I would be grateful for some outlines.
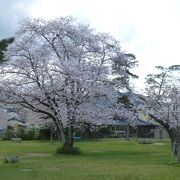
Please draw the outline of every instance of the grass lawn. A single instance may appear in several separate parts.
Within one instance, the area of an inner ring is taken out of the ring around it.
[[[114,180],[118,179],[127,180],[176,180],[180,180],[180,165],[174,161],[171,160],[171,152],[169,140],[164,140],[160,142],[156,142],[153,144],[140,144],[135,140],[126,141],[122,139],[105,139],[103,140],[76,143],[76,146],[79,146],[83,153],[80,155],[55,155],[54,153],[59,144],[54,143],[35,141],[23,141],[20,143],[13,143],[9,141],[0,141],[0,180],[52,180],[56,179],[61,180],[110,180]],[[9,154],[17,154],[20,159],[18,163],[4,163],[3,157]]]

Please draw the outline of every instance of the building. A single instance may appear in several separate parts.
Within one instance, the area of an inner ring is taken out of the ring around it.
[[[104,123],[104,125],[109,126],[110,130],[110,132],[111,136],[118,137],[127,137],[125,136],[134,137],[152,138],[154,137],[154,129],[156,129],[158,127],[156,123],[146,121],[138,119],[134,120],[133,124],[128,124],[130,123],[126,120],[121,119],[117,120],[119,119],[115,120],[112,120],[108,122]]]

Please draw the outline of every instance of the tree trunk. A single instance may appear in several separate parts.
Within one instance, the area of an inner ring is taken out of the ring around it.
[[[176,138],[171,138],[171,148],[173,152],[173,155],[176,156],[177,154],[177,150],[178,148]]]
[[[58,140],[61,140],[62,144],[66,144],[66,140],[67,142],[65,134],[63,127],[63,125],[60,119],[59,118],[57,113],[54,114],[56,115],[54,119],[53,117],[53,120],[57,129],[58,137],[62,138]]]
[[[68,154],[72,154],[73,152],[74,138],[74,132],[72,127],[68,127],[68,133],[66,137],[66,143],[64,143],[62,147],[63,153]]]
[[[176,128],[172,128],[169,124],[158,118],[157,118],[154,116],[150,114],[149,115],[152,119],[153,117],[153,119],[164,127],[168,133],[171,140],[171,147],[174,155],[176,156],[177,154],[178,149],[177,142],[177,130]]]
[[[173,153],[174,156],[178,155],[177,154],[177,146],[178,148],[177,143],[177,132],[174,131],[176,130],[168,129],[170,128],[166,129],[170,137],[171,142],[171,146]]]
[[[74,129],[72,125],[70,125],[68,129],[68,136],[67,140],[68,138],[67,144],[71,147],[73,147],[74,143]]]
[[[66,149],[73,148],[74,142],[74,140],[67,140],[67,141],[64,145],[63,143],[63,147],[68,148]]]
[[[180,161],[180,127],[178,127],[177,130],[177,159],[179,163]]]
[[[180,143],[178,143],[177,146],[177,159],[180,164]]]

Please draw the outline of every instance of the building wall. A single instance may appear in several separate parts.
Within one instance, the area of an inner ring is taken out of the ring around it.
[[[154,129],[154,138],[157,139],[162,139],[169,138],[169,136],[167,132],[164,128],[161,127],[159,128]]]
[[[149,116],[145,114],[141,111],[142,112],[138,112],[138,118],[141,120],[147,121],[151,119],[150,118]]]

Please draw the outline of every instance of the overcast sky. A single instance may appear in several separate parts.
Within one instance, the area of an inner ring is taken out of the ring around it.
[[[139,80],[134,82],[134,86],[140,89],[143,87],[142,83],[143,83],[145,75],[153,71],[154,67],[158,65],[167,66],[174,64],[180,64],[180,55],[179,51],[180,45],[180,0],[0,0],[0,38],[3,38],[13,36],[19,20],[28,17],[36,18],[40,17],[48,19],[56,17],[70,15],[76,17],[81,23],[88,23],[99,31],[104,32],[108,32],[115,37],[121,42],[122,49],[128,52],[135,54],[139,62],[139,66],[136,72],[140,77]]]

